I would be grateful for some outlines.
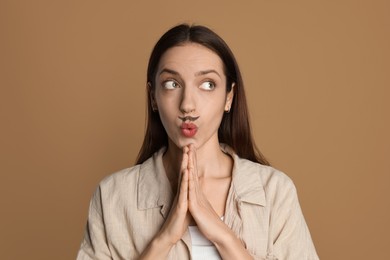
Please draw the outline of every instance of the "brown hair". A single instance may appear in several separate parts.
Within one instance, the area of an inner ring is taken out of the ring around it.
[[[155,80],[158,64],[163,54],[170,48],[190,42],[200,44],[215,52],[222,59],[224,66],[224,71],[227,79],[226,90],[229,93],[234,82],[234,93],[233,102],[229,113],[224,113],[218,132],[219,141],[232,147],[239,157],[243,158],[269,166],[269,163],[257,148],[253,140],[249,122],[247,105],[242,78],[238,65],[232,52],[223,39],[219,37],[216,33],[204,26],[191,26],[187,24],[182,24],[172,28],[165,33],[156,44],[150,56],[147,72],[147,81],[149,85],[147,99],[147,123],[145,137],[136,162],[138,164],[142,163],[150,157],[162,147],[168,145],[168,136],[162,124],[158,113],[153,111],[150,92],[155,88]]]

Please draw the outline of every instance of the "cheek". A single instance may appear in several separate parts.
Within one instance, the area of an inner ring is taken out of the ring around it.
[[[167,101],[161,102],[161,100],[160,99],[158,103],[157,101],[158,111],[159,115],[164,128],[168,130],[174,122],[177,116],[175,110],[176,112],[174,101]]]
[[[160,106],[158,111],[160,116],[160,118],[165,127],[168,122],[171,121],[172,117],[172,110],[169,108],[165,106]]]
[[[164,95],[163,93],[159,93],[158,90],[155,96],[155,101],[157,105],[159,112],[165,114],[170,113],[168,112],[173,111],[173,106],[174,108],[175,102],[174,97],[171,95]]]
[[[202,100],[198,107],[203,110],[203,112],[212,114],[216,116],[220,114],[223,114],[225,108],[225,104],[226,102],[225,98],[220,96],[221,95],[214,95],[216,96],[209,97],[202,99]]]
[[[202,115],[203,119],[202,118],[203,123],[209,126],[210,126],[210,130],[216,128],[218,128],[221,122],[222,118],[224,114],[224,105],[225,103],[220,100],[216,101],[215,99],[213,102],[208,102],[204,104],[201,108],[200,114]]]

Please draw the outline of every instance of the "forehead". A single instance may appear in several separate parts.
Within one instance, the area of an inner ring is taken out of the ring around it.
[[[205,70],[213,69],[217,71],[222,74],[224,74],[223,63],[221,59],[215,52],[204,46],[196,43],[186,43],[186,44],[173,47],[167,50],[162,56],[159,63],[158,70],[159,71],[166,68],[173,69],[180,72],[180,71],[187,72],[191,71],[195,72]]]

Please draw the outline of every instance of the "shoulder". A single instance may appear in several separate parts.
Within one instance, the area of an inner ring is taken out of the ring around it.
[[[270,166],[263,165],[243,158],[239,157],[231,147],[225,144],[220,144],[221,149],[232,157],[234,162],[233,167],[233,179],[236,185],[242,186],[242,188],[247,187],[263,187],[264,189],[271,188],[286,188],[295,189],[294,185],[292,181],[289,176],[282,172]]]
[[[122,185],[135,181],[139,172],[141,165],[136,165],[131,167],[120,170],[109,175],[102,179],[99,184],[100,187],[106,187]]]
[[[105,193],[107,196],[122,195],[120,196],[134,194],[141,188],[143,191],[144,186],[155,185],[159,178],[158,177],[161,170],[162,164],[162,157],[161,159],[162,152],[158,150],[154,155],[144,162],[128,168],[119,171],[105,177],[99,184],[100,193]]]
[[[234,178],[234,182],[235,190],[238,196],[249,202],[265,206],[265,205],[274,206],[283,202],[289,201],[291,202],[297,200],[297,194],[295,186],[291,178],[281,171],[269,166],[262,165],[248,160],[236,157],[235,161]]]
[[[263,165],[258,163],[237,157],[235,160],[237,175],[238,179],[247,179],[248,181],[252,181],[257,183],[264,187],[294,188],[293,182],[289,176],[283,172],[270,166]]]
[[[133,194],[136,189],[138,177],[140,170],[141,165],[137,165],[118,171],[107,176],[103,179],[100,182],[97,189],[102,201],[111,200],[115,198]]]

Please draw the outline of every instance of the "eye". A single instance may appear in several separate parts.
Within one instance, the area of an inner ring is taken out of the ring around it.
[[[166,80],[168,81],[164,81],[162,84],[162,86],[166,89],[175,89],[179,87],[180,86],[176,81],[172,80]]]
[[[200,89],[201,88],[205,90],[209,90],[209,91],[214,89],[215,87],[215,83],[211,81],[206,81],[204,82],[200,85]]]

